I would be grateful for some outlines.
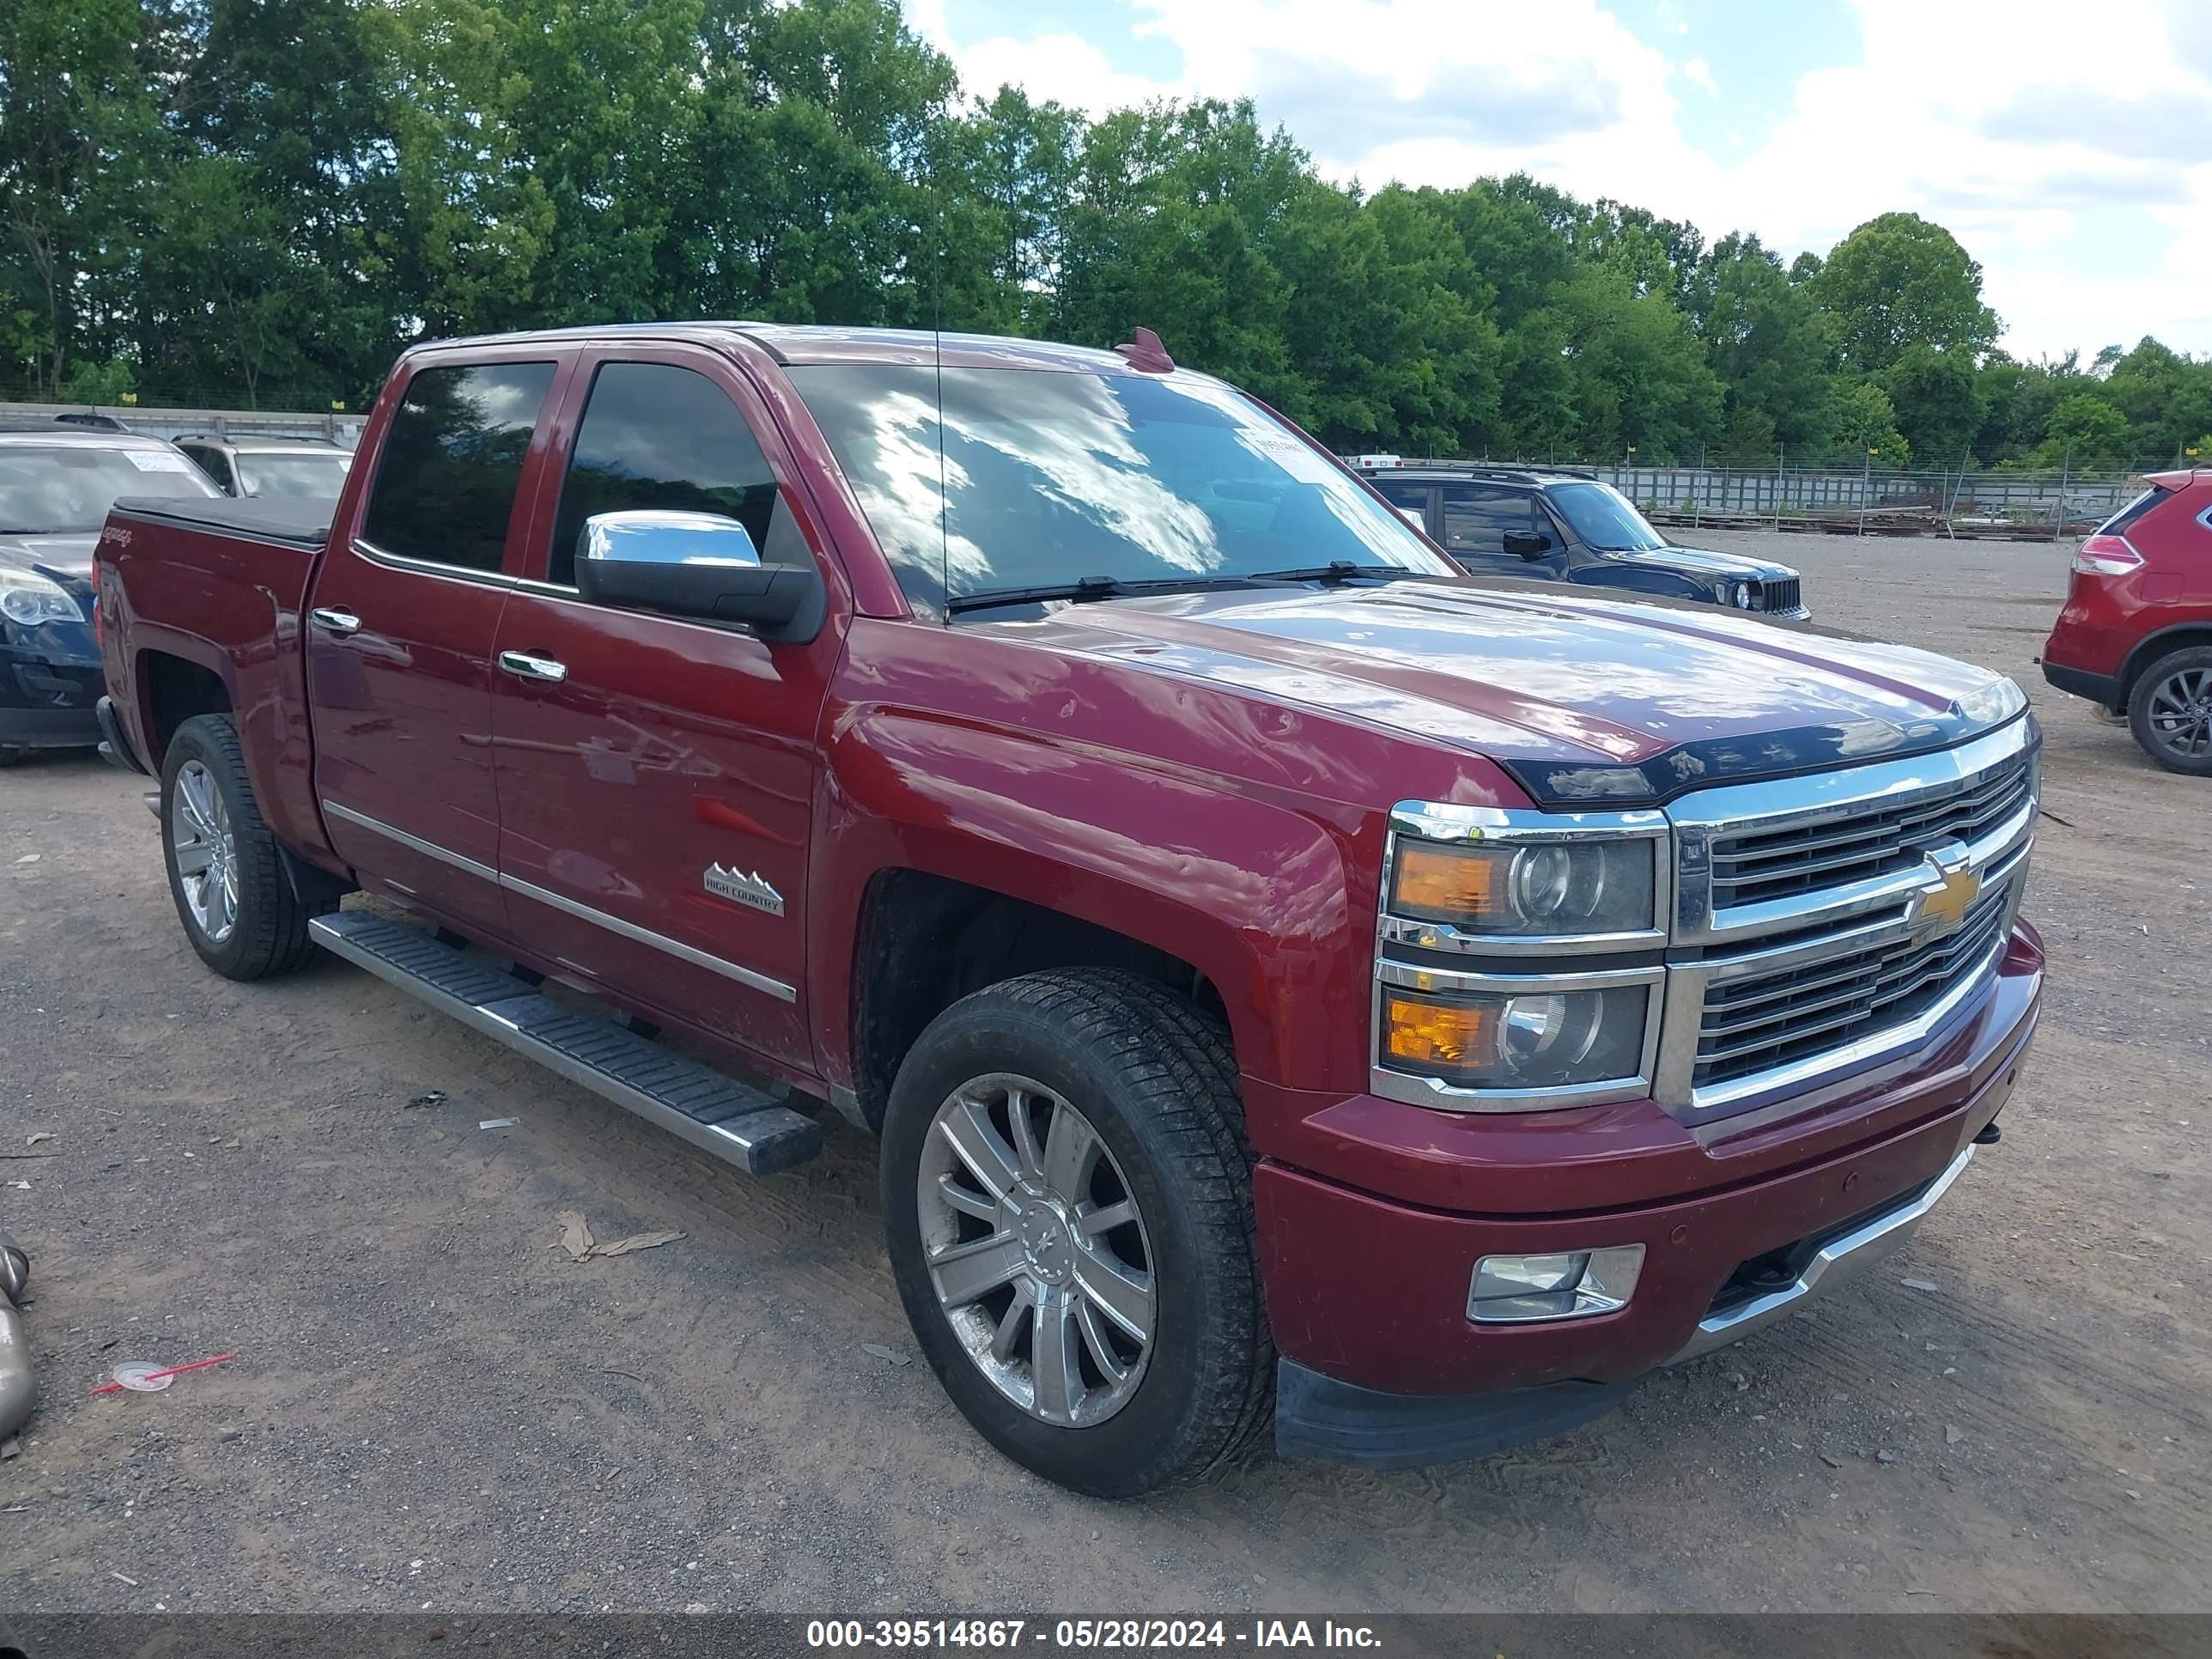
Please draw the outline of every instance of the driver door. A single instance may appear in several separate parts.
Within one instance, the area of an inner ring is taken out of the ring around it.
[[[500,809],[500,864],[517,940],[617,1000],[811,1073],[815,1070],[805,994],[806,884],[812,811],[821,767],[817,729],[848,614],[833,577],[826,623],[805,643],[769,643],[741,624],[659,615],[587,602],[574,581],[576,545],[587,518],[616,510],[666,509],[717,514],[744,525],[763,563],[813,561],[791,503],[793,471],[768,412],[734,364],[703,348],[643,344],[586,353],[559,423],[568,452],[557,485],[538,501],[528,573],[501,612],[493,656],[492,756]]]
[[[1440,490],[1441,543],[1448,553],[1472,574],[1532,580],[1557,579],[1565,574],[1567,554],[1555,529],[1536,507],[1533,491],[1509,485],[1470,483],[1443,484]],[[1506,550],[1505,537],[1509,534],[1545,536],[1547,546],[1532,557]]]

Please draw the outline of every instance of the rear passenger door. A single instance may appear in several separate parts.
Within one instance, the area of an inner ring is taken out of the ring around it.
[[[1441,544],[1448,553],[1471,573],[1525,579],[1557,578],[1565,572],[1565,552],[1546,516],[1537,509],[1532,490],[1504,483],[1445,483],[1440,489]],[[1535,558],[1505,550],[1504,538],[1508,533],[1543,534],[1550,538],[1550,546]]]
[[[825,562],[830,617],[811,641],[769,643],[744,626],[592,604],[576,592],[573,562],[584,523],[597,513],[663,508],[717,514],[743,524],[763,563],[817,562],[799,525],[795,471],[765,406],[732,362],[702,347],[642,344],[593,349],[580,363],[561,425],[574,434],[563,473],[541,493],[531,577],[511,597],[499,623],[493,699],[502,872],[519,942],[624,1003],[811,1074],[816,1068],[805,1007],[805,893],[813,801],[820,771],[817,726],[849,611],[836,571]]]
[[[316,787],[331,844],[367,880],[462,925],[503,934],[507,917],[498,880],[497,805],[491,767],[491,663],[497,626],[520,564],[518,503],[536,437],[567,358],[542,348],[504,360],[477,351],[454,361],[431,355],[414,362],[374,457],[367,495],[352,498],[333,530],[308,601],[307,664],[314,731]]]

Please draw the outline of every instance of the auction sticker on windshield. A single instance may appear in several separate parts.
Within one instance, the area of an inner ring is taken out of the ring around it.
[[[188,473],[193,470],[192,463],[181,454],[170,452],[128,450],[124,453],[134,466],[143,472],[168,472]]]
[[[1263,459],[1275,463],[1299,483],[1326,484],[1336,475],[1327,460],[1305,444],[1291,436],[1254,428],[1239,428],[1237,435],[1243,446]]]

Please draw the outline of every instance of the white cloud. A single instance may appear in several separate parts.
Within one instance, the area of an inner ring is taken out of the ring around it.
[[[1707,61],[1694,56],[1675,66],[1595,0],[1478,7],[1452,0],[1136,0],[1139,33],[1181,49],[1183,74],[1161,82],[1118,72],[1098,46],[1071,33],[959,42],[946,29],[941,0],[908,0],[908,16],[957,62],[969,89],[987,93],[1006,80],[1093,112],[1157,96],[1254,96],[1264,120],[1284,123],[1331,177],[1449,185],[1520,169],[1587,198],[1607,196],[1694,222],[1711,236],[1749,228],[1784,252],[1826,249],[1863,220],[1893,208],[1920,210],[1950,228],[1984,265],[1988,297],[2008,324],[2008,347],[2026,356],[2156,334],[2179,348],[2212,351],[2212,165],[2203,148],[2212,126],[2212,27],[2198,0],[2013,0],[1999,22],[1972,0],[1853,0],[1864,41],[1863,59],[1805,74],[1779,124],[1718,160],[1685,138],[1674,88],[1721,95]],[[2141,256],[2115,258],[2112,223],[2140,223]],[[2104,225],[2104,246],[2086,247],[2083,216]],[[2121,265],[2124,279],[2084,276]]]

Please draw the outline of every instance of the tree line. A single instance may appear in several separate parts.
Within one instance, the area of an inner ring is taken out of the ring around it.
[[[2123,467],[2212,451],[2212,359],[2141,343],[2032,364],[2005,355],[1977,264],[1946,229],[1911,213],[1887,213],[1789,263],[1748,231],[1718,237],[1613,200],[1583,201],[1518,174],[1449,189],[1339,185],[1247,103],[1164,101],[1095,119],[1010,88],[969,97],[947,59],[904,27],[896,0],[15,0],[0,9],[0,396],[293,409],[362,408],[401,345],[434,336],[620,319],[726,317],[981,330],[1108,345],[1148,325],[1181,360],[1237,380],[1343,451],[1729,464]]]

